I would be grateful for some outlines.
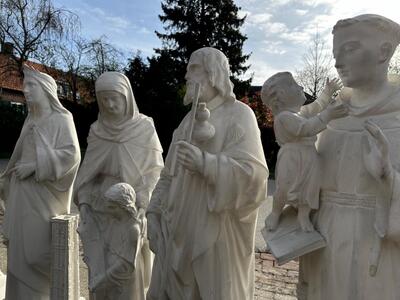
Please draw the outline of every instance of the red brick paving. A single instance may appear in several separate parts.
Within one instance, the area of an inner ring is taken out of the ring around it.
[[[296,287],[298,280],[298,262],[294,261],[291,261],[281,266],[278,266],[271,255],[267,253],[255,253],[255,295],[254,300],[297,300],[296,293]],[[2,243],[0,243],[0,270],[6,273],[6,249]],[[85,283],[82,279],[88,275],[86,274],[81,274],[81,287],[82,295],[87,296],[87,288],[85,288]],[[81,272],[86,270],[85,266],[81,260]],[[2,222],[2,216],[0,213],[0,225]]]
[[[281,266],[278,266],[271,255],[266,253],[256,253],[255,256],[256,261],[255,280],[255,300],[296,300],[296,287],[298,280],[298,262],[294,261],[291,261]]]

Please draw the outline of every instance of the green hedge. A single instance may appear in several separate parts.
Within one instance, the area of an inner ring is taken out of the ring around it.
[[[0,158],[6,158],[10,157],[13,150],[16,142],[20,134],[23,124],[27,114],[27,110],[26,105],[16,105],[11,102],[7,101],[0,101]]]

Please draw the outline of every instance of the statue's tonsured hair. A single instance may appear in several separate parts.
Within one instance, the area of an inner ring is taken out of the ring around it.
[[[261,98],[264,104],[270,108],[275,115],[276,113],[276,107],[280,100],[278,96],[278,92],[282,87],[281,85],[283,80],[289,77],[294,80],[292,74],[289,72],[278,72],[266,80],[263,85],[261,91]]]
[[[210,81],[212,86],[218,91],[220,95],[227,99],[231,101],[235,101],[236,97],[233,91],[233,84],[229,78],[230,74],[231,74],[227,57],[219,50],[211,47],[206,47],[198,49],[191,54],[191,59],[199,55],[206,71],[209,76]]]
[[[346,27],[357,24],[364,24],[380,32],[379,38],[385,40],[389,41],[393,46],[393,53],[400,42],[400,25],[397,23],[385,17],[379,15],[373,14],[364,14],[351,18],[339,20],[333,28],[332,33],[333,35],[339,30]]]

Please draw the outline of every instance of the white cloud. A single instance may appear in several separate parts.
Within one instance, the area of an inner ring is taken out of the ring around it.
[[[273,22],[269,23],[263,28],[270,30],[269,31],[269,32],[275,34],[279,34],[284,33],[288,31],[288,27],[283,23],[278,22],[272,23]]]
[[[263,47],[261,47],[261,50],[266,53],[270,54],[274,54],[281,55],[285,54],[287,51],[283,46],[281,41],[273,41],[269,42],[267,41],[263,41]]]
[[[400,23],[400,1],[390,0],[369,1],[361,0],[236,0],[237,5],[241,7],[239,11],[239,17],[247,16],[244,26],[241,30],[247,35],[248,39],[245,43],[244,48],[245,53],[253,52],[248,63],[252,65],[246,76],[254,72],[254,79],[253,84],[261,84],[270,76],[279,71],[287,70],[293,72],[301,67],[302,61],[301,57],[307,50],[311,41],[317,30],[326,42],[327,48],[331,49],[332,36],[331,30],[337,20],[350,17],[364,13],[375,13],[383,15]],[[89,27],[83,27],[93,36],[99,36],[105,34],[120,47],[134,50],[141,49],[144,55],[149,56],[154,53],[153,48],[159,47],[161,43],[153,33],[155,29],[159,29],[161,25],[156,16],[158,11],[149,11],[148,15],[155,16],[144,24],[145,14],[124,9],[127,13],[116,12],[115,6],[124,7],[124,2],[137,2],[130,0],[124,0],[111,4],[107,8],[102,6],[94,0],[55,0],[68,3],[76,2],[77,13],[82,17],[83,23],[90,23]]]
[[[287,32],[281,34],[280,38],[287,41],[287,42],[291,42],[300,46],[307,44],[307,42],[311,40],[313,35],[307,32],[301,31],[295,31],[297,30],[293,31]]]
[[[105,16],[105,12],[100,8],[96,7],[91,9],[93,13],[97,14],[98,15]]]
[[[253,80],[252,84],[255,85],[262,85],[265,81],[267,79],[274,74],[280,71],[271,66],[267,61],[265,61],[257,59],[250,59],[249,61],[251,65],[251,70],[246,74],[249,75],[253,74]]]
[[[296,9],[295,12],[297,15],[302,16],[306,15],[309,11],[305,9]]]
[[[239,5],[248,16],[246,20],[244,29],[248,38],[245,44],[245,51],[253,53],[249,60],[251,66],[248,74],[254,73],[253,84],[260,85],[270,76],[279,71],[287,70],[294,73],[296,69],[302,69],[302,57],[308,48],[317,31],[325,42],[327,49],[331,52],[332,36],[331,31],[336,22],[340,19],[351,17],[365,13],[373,13],[380,14],[400,23],[400,1],[386,0],[375,1],[355,0],[350,1],[346,0],[276,0],[270,1],[238,0]]]
[[[112,27],[119,29],[126,29],[130,26],[130,22],[120,17],[107,16],[106,19]]]
[[[145,34],[150,34],[153,32],[151,31],[147,28],[145,27],[141,27],[139,31],[140,33]]]
[[[96,8],[91,8],[92,13],[94,13],[93,15],[98,18],[101,23],[109,29],[114,30],[112,31],[122,32],[122,31],[127,29],[131,24],[129,21],[121,17],[115,16],[108,14],[103,10],[101,8],[95,7]]]
[[[258,1],[259,0],[239,0],[238,3],[239,6],[247,6],[254,3]]]
[[[248,15],[247,21],[252,24],[262,24],[270,20],[272,16],[271,14],[267,13],[261,13],[257,14],[252,14]]]
[[[294,0],[272,0],[274,1],[270,1],[270,3],[269,3],[271,7],[273,7],[277,8],[281,6],[283,6],[289,3]]]
[[[239,10],[238,13],[238,17],[241,18],[248,16],[247,17],[247,22],[251,14],[251,12],[246,10]]]

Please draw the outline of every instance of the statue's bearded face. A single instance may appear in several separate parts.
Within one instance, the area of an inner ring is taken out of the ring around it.
[[[386,74],[382,74],[384,68],[382,68],[382,41],[379,32],[369,26],[360,23],[337,29],[334,34],[333,41],[333,53],[335,60],[335,66],[340,78],[345,86],[353,88],[358,88],[369,85],[377,80],[381,76],[386,76]]]
[[[184,104],[186,105],[190,103],[194,100],[195,92],[195,83],[200,83],[201,86],[200,91],[200,99],[205,89],[211,88],[211,85],[208,74],[204,67],[202,60],[200,56],[192,56],[189,61],[187,68],[187,71],[185,76],[186,82],[186,93],[184,97]]]

